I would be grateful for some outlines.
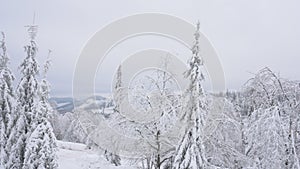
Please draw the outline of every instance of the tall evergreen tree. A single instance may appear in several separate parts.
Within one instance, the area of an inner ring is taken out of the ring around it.
[[[8,159],[8,152],[6,148],[7,141],[10,130],[9,126],[10,116],[12,115],[14,100],[14,93],[12,84],[14,79],[14,77],[11,71],[8,67],[9,58],[6,51],[5,36],[3,32],[2,34],[3,38],[0,42],[0,95],[0,168],[4,168],[4,166],[6,163]]]
[[[50,66],[50,62],[49,57],[44,66],[44,75],[39,85],[39,92],[38,92],[40,100],[39,99],[38,111],[34,120],[34,125],[37,126],[33,131],[29,138],[27,140],[28,145],[26,146],[25,151],[24,165],[23,168],[30,169],[36,168],[41,169],[53,169],[57,168],[56,145],[56,139],[51,125],[49,119],[53,112],[53,110],[49,103],[49,84],[46,76],[48,70]],[[50,56],[50,50],[49,53]]]
[[[195,41],[194,45],[192,48],[192,57],[189,62],[190,69],[187,72],[186,76],[190,81],[189,87],[186,93],[186,99],[187,103],[185,108],[185,112],[183,118],[188,125],[186,129],[185,133],[178,146],[176,152],[174,160],[173,169],[201,169],[209,167],[207,161],[205,157],[205,152],[203,142],[203,136],[204,116],[206,112],[206,104],[204,100],[204,92],[200,82],[204,80],[204,77],[201,71],[201,67],[203,66],[203,60],[199,54],[200,46],[199,48],[200,28],[200,23],[197,23],[197,28],[195,34],[194,33]]]
[[[48,119],[52,111],[51,107],[48,101],[49,97],[49,85],[46,79],[46,73],[49,67],[49,63],[47,60],[45,67],[45,74],[40,84],[37,79],[39,71],[39,66],[36,59],[37,49],[38,49],[35,41],[36,33],[36,26],[29,26],[28,30],[30,37],[30,41],[29,45],[25,46],[26,56],[20,66],[22,76],[17,88],[17,101],[16,112],[10,123],[12,131],[9,137],[7,146],[11,147],[9,159],[6,168],[21,169],[53,169],[57,168],[56,155],[55,156],[56,146],[56,139],[53,133],[52,127]]]
[[[116,80],[114,88],[114,93],[115,91],[114,98],[115,104],[114,111],[117,112],[121,112],[122,96],[122,68],[120,64],[117,70]],[[104,155],[106,159],[106,160],[110,162],[116,166],[122,165],[121,164],[121,159],[119,155],[117,153],[119,152],[110,152],[107,150],[105,150]]]
[[[29,138],[33,131],[37,127],[34,123],[38,113],[38,105],[39,101],[38,92],[38,84],[37,77],[39,69],[39,66],[36,60],[37,46],[35,41],[36,31],[36,26],[30,26],[28,30],[30,37],[30,43],[25,46],[26,57],[25,58],[19,67],[22,75],[21,79],[17,87],[17,92],[16,90],[17,97],[17,101],[16,112],[11,122],[12,131],[10,134],[7,147],[11,147],[9,161],[8,159],[7,168],[13,168],[20,169],[23,167],[25,154],[25,149],[27,145],[27,138]]]
[[[122,68],[120,64],[117,70],[116,80],[114,88],[115,95],[114,93],[115,109],[117,111],[121,111],[119,110],[120,108],[122,97]]]

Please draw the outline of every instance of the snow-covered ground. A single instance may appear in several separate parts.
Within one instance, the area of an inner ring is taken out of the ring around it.
[[[59,146],[58,157],[59,169],[135,169],[135,167],[131,166],[119,166],[117,167],[113,165],[108,162],[102,157],[98,155],[98,153],[92,150],[87,150],[85,145],[84,144],[65,142],[58,141],[58,148]]]

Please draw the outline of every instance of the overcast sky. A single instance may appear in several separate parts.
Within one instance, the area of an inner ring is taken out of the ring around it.
[[[36,22],[39,26],[39,31],[37,41],[39,45],[39,58],[41,62],[46,58],[48,49],[52,49],[53,66],[49,73],[49,79],[52,85],[52,95],[59,96],[72,96],[72,80],[76,62],[81,50],[90,37],[104,26],[117,19],[137,13],[154,12],[169,14],[182,18],[192,23],[201,20],[201,30],[215,46],[224,70],[227,89],[239,89],[252,74],[248,72],[255,72],[262,68],[267,66],[285,78],[300,80],[299,66],[300,62],[300,1],[296,0],[208,0],[181,1],[167,0],[121,0],[99,1],[60,0],[42,1],[35,0],[17,1],[11,1],[1,0],[0,21],[0,30],[6,32],[8,50],[11,60],[11,66],[17,75],[17,67],[24,55],[23,47],[28,41],[26,30],[24,26],[32,23],[32,18],[34,11],[36,15]],[[103,91],[109,91],[107,84],[103,84]]]

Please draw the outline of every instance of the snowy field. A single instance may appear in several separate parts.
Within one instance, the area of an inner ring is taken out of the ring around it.
[[[84,144],[65,142],[58,141],[58,148],[59,146],[58,157],[59,169],[135,169],[135,167],[131,166],[119,166],[117,167],[113,165],[108,162],[102,157],[97,154],[97,152],[91,150],[87,150],[85,145]]]

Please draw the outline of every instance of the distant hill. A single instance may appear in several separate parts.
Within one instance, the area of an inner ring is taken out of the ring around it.
[[[74,110],[74,104],[75,102],[77,106],[89,110],[87,109],[103,108],[108,101],[109,103],[109,99],[105,97],[98,95],[96,96],[92,96],[85,99],[79,100],[75,100],[71,97],[54,97],[50,98],[50,102],[54,109],[58,111],[59,113],[63,114],[67,112],[73,112]]]

